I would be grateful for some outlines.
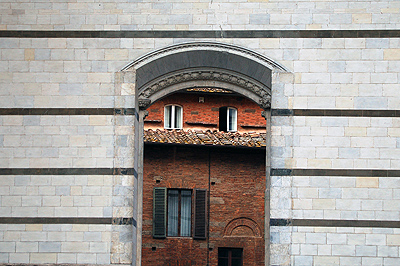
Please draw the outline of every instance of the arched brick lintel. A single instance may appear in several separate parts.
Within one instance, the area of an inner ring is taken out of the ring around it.
[[[224,232],[224,236],[232,236],[232,232],[237,228],[243,226],[250,228],[252,230],[253,234],[252,236],[257,237],[262,237],[262,233],[260,228],[256,222],[251,219],[244,217],[240,217],[242,218],[237,218],[233,220],[231,220],[225,228]]]

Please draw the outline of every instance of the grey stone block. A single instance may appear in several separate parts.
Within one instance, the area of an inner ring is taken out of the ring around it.
[[[43,148],[42,151],[42,156],[45,157],[58,157],[59,155],[58,148]]]
[[[128,136],[126,135],[119,135],[121,136],[117,136],[117,144],[118,146],[127,147]]]
[[[0,263],[9,263],[9,253],[6,253],[0,252]]]
[[[332,62],[328,62],[328,71],[331,72],[346,72],[346,62],[342,61],[334,61]]]
[[[332,255],[347,256],[354,256],[355,254],[355,246],[351,245],[332,245]]]
[[[14,103],[15,103],[14,107],[24,107],[29,108],[34,107],[34,97],[32,96],[15,96],[15,98]],[[47,81],[48,83],[48,80]]]
[[[377,38],[370,38],[366,39],[366,48],[379,49],[389,48],[389,39]]]
[[[268,14],[250,14],[249,20],[250,18],[250,24],[257,25],[265,25],[270,23],[270,15]]]
[[[152,3],[153,10],[154,9],[158,9],[171,11],[172,9],[172,3]]]
[[[39,242],[39,252],[61,252],[61,242]]]
[[[319,191],[319,197],[322,198],[334,198],[338,199],[342,197],[342,190],[339,188],[320,188]]]
[[[38,242],[18,242],[16,245],[16,249],[10,252],[14,252],[16,251],[17,253],[22,252],[38,252]],[[3,249],[2,250],[0,246],[0,250],[4,251],[2,252],[7,252],[7,250]],[[5,242],[3,243],[8,243],[6,242]]]
[[[286,60],[298,60],[299,58],[299,50],[297,49],[285,49],[283,55],[283,59]]]
[[[24,116],[23,119],[23,125],[26,126],[36,126],[40,125],[40,116],[30,115],[28,116]]]
[[[339,148],[339,157],[342,158],[351,159],[360,158],[360,148]]]
[[[169,24],[188,24],[192,24],[193,20],[193,19],[192,15],[188,14],[181,14],[177,15],[171,15],[169,18]]]
[[[69,83],[67,84],[60,84],[60,89],[59,87],[60,95],[81,95],[82,93],[82,84],[77,83],[73,84],[74,83],[70,84]]]
[[[356,256],[369,257],[375,257],[377,253],[377,246],[356,246]]]
[[[279,244],[280,242],[280,236],[279,232],[271,232],[270,235],[270,240],[272,244]]]
[[[69,186],[57,186],[56,189],[56,195],[68,196],[70,195],[71,187]]]
[[[35,60],[50,60],[51,50],[49,49],[35,49]]]
[[[313,265],[313,256],[294,256],[294,265],[299,266],[306,266]]]
[[[112,207],[104,207],[103,210],[103,216],[106,217],[112,217]]]
[[[107,62],[105,61],[92,61],[92,72],[107,72],[108,70]]]
[[[31,180],[29,176],[15,176],[14,181],[14,185],[19,186],[25,186],[29,185]]]
[[[102,238],[102,233],[100,232],[84,232],[84,240],[87,241],[95,241],[100,242]]]
[[[383,109],[387,108],[388,103],[387,102],[387,98],[379,97],[355,97],[354,102],[354,107],[358,109]]]

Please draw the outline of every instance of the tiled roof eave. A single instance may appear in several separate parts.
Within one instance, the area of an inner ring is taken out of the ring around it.
[[[265,136],[267,135],[261,133],[241,134],[237,132],[228,132],[193,130],[159,130],[161,129],[154,130],[150,129],[144,131],[144,142],[147,143],[168,144],[183,145],[212,146],[221,147],[231,147],[254,148],[265,148]]]
[[[183,143],[165,142],[156,142],[144,141],[145,144],[151,144],[164,145],[168,145],[175,146],[173,145],[180,146],[188,146],[207,147],[211,147],[220,148],[218,147],[225,148],[235,148],[254,149],[264,149],[267,147],[265,146],[254,146],[236,145],[229,145],[211,144],[189,144]]]

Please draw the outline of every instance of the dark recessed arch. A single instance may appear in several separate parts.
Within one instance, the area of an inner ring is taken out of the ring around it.
[[[239,73],[244,76],[256,80],[269,89],[271,88],[271,70],[259,63],[246,57],[226,52],[203,50],[196,50],[192,51],[188,51],[167,55],[161,58],[159,58],[143,66],[136,70],[136,83],[139,91],[148,83],[157,78],[178,71],[200,68],[207,68],[218,69],[221,71],[226,70],[232,72]]]

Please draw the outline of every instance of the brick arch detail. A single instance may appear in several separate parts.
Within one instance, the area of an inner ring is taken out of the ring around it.
[[[258,224],[256,222],[249,218],[243,217],[239,218],[238,218],[231,220],[225,228],[224,232],[224,236],[232,236],[233,231],[237,228],[242,226],[250,228],[252,230],[254,238],[255,237],[262,237],[262,233],[260,228]]]

